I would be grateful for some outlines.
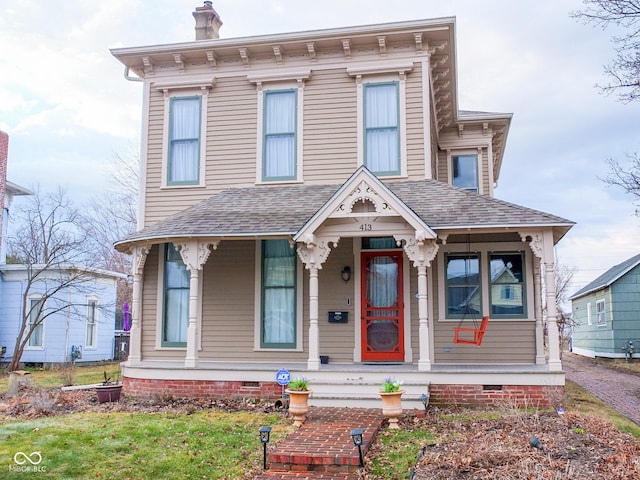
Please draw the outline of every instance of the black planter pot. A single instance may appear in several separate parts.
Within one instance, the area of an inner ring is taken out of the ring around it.
[[[115,402],[119,401],[122,388],[122,384],[116,385],[100,385],[95,388],[98,398],[99,403],[111,402]]]

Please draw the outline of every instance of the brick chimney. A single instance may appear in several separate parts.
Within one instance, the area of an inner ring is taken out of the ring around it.
[[[195,29],[196,37],[196,41],[203,40],[215,39],[219,38],[219,30],[222,25],[220,17],[214,9],[211,1],[204,1],[204,6],[196,8],[193,14],[196,24]]]
[[[7,176],[8,154],[9,135],[0,130],[0,255],[3,251],[2,247],[3,241],[3,234],[6,220],[5,217],[5,206],[6,188]],[[0,258],[0,264],[5,262],[4,258]]]

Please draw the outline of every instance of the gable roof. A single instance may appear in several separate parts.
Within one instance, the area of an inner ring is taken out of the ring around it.
[[[611,268],[574,294],[570,299],[573,300],[609,286],[638,265],[640,264],[640,253]]]
[[[129,251],[132,245],[139,242],[154,243],[173,238],[223,237],[228,238],[254,238],[258,236],[293,236],[331,199],[342,186],[334,184],[319,185],[262,186],[226,189],[182,211],[128,236],[115,244],[118,251]],[[556,216],[457,188],[432,179],[412,181],[398,181],[385,183],[386,187],[434,231],[455,228],[468,228],[532,227],[541,226],[558,228],[558,240],[570,229],[574,222]]]

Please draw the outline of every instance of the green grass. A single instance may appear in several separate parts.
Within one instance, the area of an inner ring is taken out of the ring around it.
[[[371,471],[377,478],[407,478],[416,461],[416,456],[423,446],[435,442],[435,436],[429,431],[422,429],[407,429],[391,430],[387,429],[379,434],[378,438],[381,448],[377,448],[377,454],[372,458]]]
[[[272,441],[283,438],[289,429],[289,422],[274,414],[250,413],[224,413],[212,411],[203,411],[191,415],[181,414],[83,413],[25,421],[11,422],[0,425],[0,468],[3,479],[22,478],[28,473],[10,470],[16,466],[13,459],[16,452],[40,452],[43,461],[37,466],[45,469],[36,474],[39,478],[62,479],[104,478],[113,479],[147,479],[152,478],[175,479],[191,478],[238,479],[253,468],[259,469],[262,461],[262,451],[258,435],[259,426],[273,425]]]

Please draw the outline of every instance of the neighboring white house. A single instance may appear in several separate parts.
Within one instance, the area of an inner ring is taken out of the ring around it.
[[[31,288],[25,306],[24,299],[29,273],[27,265],[6,263],[5,241],[8,227],[9,208],[15,196],[34,194],[29,190],[7,181],[6,176],[8,160],[8,134],[0,132],[0,315],[0,363],[6,363],[12,360],[17,336],[22,322],[24,309],[33,311],[32,319],[36,322],[36,313],[40,311],[44,315],[54,310],[59,310],[49,316],[38,326],[29,340],[21,359],[25,363],[60,363],[75,360],[79,362],[107,360],[114,357],[115,310],[117,282],[127,276],[115,272],[80,268],[83,272],[82,288],[64,288],[41,306],[42,296],[52,291],[62,278],[79,269],[74,266],[66,265],[56,269],[49,268]],[[34,264],[33,269],[37,270],[38,266]]]

